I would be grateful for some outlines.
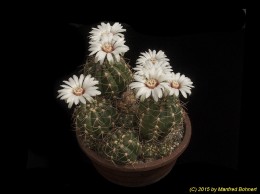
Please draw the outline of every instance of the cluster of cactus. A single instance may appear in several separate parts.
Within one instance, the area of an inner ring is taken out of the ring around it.
[[[152,98],[148,98],[144,101],[138,101],[135,97],[134,91],[126,87],[125,83],[132,81],[132,74],[125,74],[129,77],[122,82],[121,80],[112,76],[125,75],[124,72],[131,71],[130,67],[126,64],[124,71],[116,74],[109,73],[110,78],[115,86],[113,96],[111,96],[111,90],[104,90],[104,95],[97,98],[93,103],[87,104],[80,104],[75,110],[75,120],[77,130],[80,130],[80,134],[84,137],[83,141],[87,147],[95,151],[100,155],[105,158],[112,161],[117,164],[129,164],[148,161],[158,159],[166,156],[170,154],[181,140],[183,133],[183,116],[184,112],[182,106],[178,97],[174,96],[166,96],[156,103]],[[99,85],[107,86],[107,78],[104,83],[100,76]],[[86,69],[89,67],[89,63],[86,63],[84,70],[89,73]],[[108,68],[104,67],[103,74],[107,72]],[[98,74],[103,71],[97,71]],[[120,85],[121,82],[125,84]],[[180,139],[176,138],[177,135]],[[116,82],[120,80],[120,83]],[[122,86],[121,88],[117,86]]]
[[[80,132],[81,139],[86,147],[96,152],[101,156],[111,161],[116,164],[132,164],[140,162],[145,162],[158,159],[167,156],[172,153],[182,140],[184,133],[184,110],[179,98],[179,92],[186,97],[186,93],[190,94],[190,88],[193,87],[191,81],[183,75],[178,74],[174,74],[164,52],[150,51],[142,54],[137,61],[136,73],[135,73],[123,55],[129,49],[124,44],[124,36],[121,32],[125,31],[119,23],[115,23],[112,27],[109,23],[101,23],[98,28],[94,28],[91,32],[90,51],[92,56],[88,57],[83,69],[83,75],[78,79],[75,75],[74,79],[70,78],[66,86],[62,85],[63,89],[59,91],[61,98],[67,100],[70,105],[74,102],[77,105],[74,111],[74,121],[76,129]]]
[[[182,140],[183,130],[183,109],[177,97],[170,96],[157,103],[150,98],[143,102],[138,102],[130,100],[128,101],[123,98],[119,100],[119,104],[125,104],[117,107],[114,102],[104,97],[98,97],[92,104],[81,104],[75,108],[74,115],[76,127],[80,132],[83,141],[87,147],[97,152],[102,156],[112,161],[117,164],[135,163],[141,161],[147,161],[157,159],[168,155],[177,147],[177,143]],[[121,95],[124,96],[129,91],[126,91]]]

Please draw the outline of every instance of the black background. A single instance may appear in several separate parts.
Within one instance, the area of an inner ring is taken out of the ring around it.
[[[137,13],[137,20],[126,14],[114,16],[107,14],[99,14],[95,15],[85,12],[75,14],[70,12],[62,12],[41,17],[38,22],[30,23],[33,27],[29,35],[33,40],[31,61],[36,61],[34,68],[37,73],[35,77],[38,81],[40,97],[31,99],[31,104],[38,105],[30,107],[32,112],[32,122],[28,130],[26,141],[27,149],[25,166],[26,170],[26,188],[53,188],[69,190],[93,188],[97,189],[104,188],[116,191],[136,191],[136,189],[125,188],[112,184],[101,177],[92,166],[90,162],[84,155],[77,144],[73,130],[71,117],[72,111],[68,109],[66,104],[56,98],[59,85],[70,76],[78,73],[87,53],[88,41],[86,37],[90,29],[102,21],[121,22],[127,30],[126,36],[126,43],[131,49],[124,56],[131,59],[130,63],[133,67],[140,53],[149,49],[164,50],[169,58],[175,72],[180,72],[191,78],[195,86],[188,100],[182,99],[186,103],[187,111],[191,120],[193,133],[189,147],[178,160],[176,165],[168,176],[156,184],[139,189],[140,191],[170,188],[174,191],[188,192],[190,186],[224,186],[228,187],[241,186],[256,187],[254,159],[254,154],[249,153],[245,130],[242,126],[243,121],[242,106],[242,90],[243,72],[245,64],[245,49],[246,19],[243,10],[221,10],[190,10],[161,12],[157,14]]]

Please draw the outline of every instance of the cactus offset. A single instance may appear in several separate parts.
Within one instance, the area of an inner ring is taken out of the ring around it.
[[[168,135],[164,137],[164,139],[159,142],[152,141],[150,142],[145,142],[145,140],[142,144],[142,151],[144,160],[153,160],[157,159],[170,155],[176,147],[178,147],[180,141],[181,143],[184,133],[184,129],[183,125],[179,125],[178,128],[171,128],[171,129]]]
[[[180,103],[178,98],[174,96],[167,96],[160,101],[156,102],[155,103],[152,99],[148,99],[144,102],[140,102],[138,115],[139,117],[139,127],[141,139],[147,141],[159,141],[169,134],[172,129],[177,128],[182,125],[183,119],[183,111]]]
[[[103,139],[113,128],[115,123],[113,119],[117,118],[117,114],[116,109],[112,106],[110,101],[105,99],[97,99],[97,100],[90,104],[82,104],[75,109],[75,113],[74,113],[76,125],[76,128],[80,130],[81,134],[85,137],[85,142],[90,148],[95,149],[95,148],[94,144],[99,140]]]
[[[127,130],[121,129],[117,129],[117,131],[110,136],[108,136],[103,147],[103,152],[107,158],[108,159],[116,163],[117,164],[131,164],[137,162],[138,157],[140,153],[141,147],[140,143],[138,139],[138,134],[134,131]]]

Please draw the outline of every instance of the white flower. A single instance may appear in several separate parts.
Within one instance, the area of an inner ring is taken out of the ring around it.
[[[138,75],[143,75],[143,72],[153,67],[154,65],[157,68],[161,68],[163,72],[163,73],[167,74],[172,72],[173,71],[171,66],[170,66],[169,62],[165,61],[161,61],[154,63],[150,62],[152,61],[148,61],[144,64],[140,65],[136,65],[136,66],[137,67],[133,68],[136,72],[134,73]]]
[[[92,32],[91,30],[90,33],[92,35],[88,36],[91,38],[91,42],[96,42],[102,40],[103,35],[107,35],[111,34],[116,37],[120,37],[122,38],[125,36],[120,32],[125,32],[126,30],[125,28],[124,30],[121,24],[117,22],[115,23],[111,26],[110,23],[103,23],[102,21],[101,25],[98,25],[97,28],[92,28]]]
[[[92,102],[93,98],[91,96],[101,95],[101,92],[97,90],[99,88],[94,86],[99,82],[95,80],[94,79],[91,75],[87,75],[86,78],[82,73],[79,78],[73,74],[73,78],[69,78],[69,80],[67,81],[62,81],[68,85],[62,85],[60,86],[64,88],[58,91],[59,94],[57,98],[59,98],[62,100],[66,100],[67,104],[68,102],[68,107],[71,108],[74,102],[76,106],[79,102],[79,101],[85,104],[86,104],[86,100],[90,102]]]
[[[95,58],[95,62],[101,61],[100,62],[102,65],[106,57],[110,64],[114,62],[114,58],[118,63],[120,60],[120,54],[121,56],[130,49],[129,48],[129,47],[123,44],[125,43],[125,42],[123,38],[114,38],[112,34],[108,34],[110,35],[104,35],[101,41],[97,42],[93,42],[90,46],[89,51],[91,51],[90,56],[95,54],[96,52]]]
[[[169,60],[166,55],[165,55],[163,51],[159,50],[157,54],[156,50],[151,51],[149,48],[148,52],[142,52],[138,59],[137,60],[136,64],[140,64],[141,65],[145,64],[147,61],[151,61],[154,65],[156,62],[165,61],[169,61]]]
[[[171,95],[176,94],[174,95],[179,96],[179,91],[180,91],[182,95],[186,98],[187,98],[187,94],[191,94],[191,88],[195,87],[192,85],[193,83],[190,79],[190,78],[184,76],[186,75],[180,75],[180,73],[176,73],[176,74],[172,72],[171,75],[170,79],[168,80],[169,86],[168,84],[169,95]]]
[[[111,31],[113,34],[114,35],[120,35],[118,34],[124,35],[120,33],[123,32],[127,31],[125,30],[127,29],[123,29],[122,25],[120,23],[116,22],[116,24],[115,22],[113,26],[111,26]]]
[[[142,101],[152,95],[153,99],[157,102],[159,97],[160,99],[163,95],[164,90],[167,86],[168,85],[167,81],[169,78],[167,74],[164,74],[161,68],[155,67],[154,66],[149,69],[145,69],[142,76],[138,75],[134,75],[135,82],[133,82],[129,85],[131,89],[135,89],[136,93],[136,98],[142,97],[139,99]]]

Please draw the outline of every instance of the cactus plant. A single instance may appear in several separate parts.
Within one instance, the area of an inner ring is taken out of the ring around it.
[[[182,125],[183,119],[182,117],[183,111],[179,101],[180,100],[173,96],[168,96],[158,102],[154,102],[152,99],[148,99],[144,102],[141,102],[139,106],[139,110],[138,114],[140,119],[139,122],[139,126],[140,134],[141,138],[147,141],[159,141],[169,134],[172,129],[177,128],[181,125]]]
[[[132,79],[132,73],[129,65],[124,58],[120,58],[119,62],[115,61],[112,63],[107,62],[109,61],[104,61],[103,65],[98,62],[96,63],[93,58],[89,58],[84,66],[84,74],[86,75],[90,74],[96,78],[99,82],[98,87],[103,95],[109,98],[115,98],[124,92]]]
[[[77,107],[76,108],[74,114],[75,122],[76,126],[80,132],[84,137],[84,139],[88,146],[93,149],[96,149],[96,144],[106,136],[113,128],[115,124],[114,120],[117,116],[117,112],[115,108],[113,107],[109,101],[110,100],[102,99],[98,99],[94,101],[90,104],[82,104]]]
[[[117,22],[112,25],[109,23],[102,23],[92,30],[90,33],[89,49],[90,53],[83,67],[83,73],[79,78],[75,75],[67,81],[64,81],[66,85],[61,85],[63,89],[59,90],[59,97],[64,100],[69,104],[70,109],[74,103],[76,105],[73,115],[75,127],[79,132],[86,147],[94,151],[101,156],[117,165],[133,164],[142,162],[143,163],[170,155],[182,140],[184,133],[184,110],[180,98],[180,93],[185,99],[193,87],[193,82],[185,76],[178,73],[174,73],[167,57],[163,51],[148,50],[148,52],[142,52],[140,57],[137,60],[137,66],[132,69],[123,54],[130,49],[125,44],[124,35],[125,29]]]
[[[106,139],[106,143],[103,145],[102,150],[105,156],[109,159],[110,159],[117,164],[135,163],[137,160],[140,153],[141,147],[136,131],[121,129],[119,128]]]

